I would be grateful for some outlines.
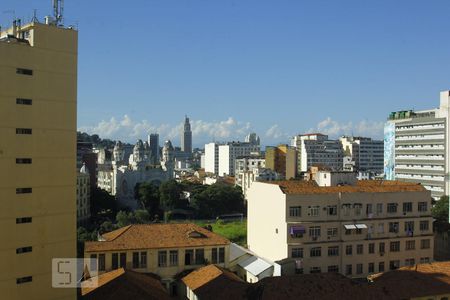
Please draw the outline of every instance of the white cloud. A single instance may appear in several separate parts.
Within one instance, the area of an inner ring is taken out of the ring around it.
[[[282,132],[282,131],[278,125],[279,124],[275,124],[272,126],[266,131],[265,136],[269,138],[275,139],[279,139],[279,138],[287,136]]]
[[[350,121],[345,123],[341,123],[332,119],[328,117],[317,124],[317,127],[309,130],[311,132],[318,132],[329,135],[331,137],[337,137],[343,135],[347,135],[362,136],[376,138],[383,138],[383,133],[384,123],[364,120],[354,123]]]

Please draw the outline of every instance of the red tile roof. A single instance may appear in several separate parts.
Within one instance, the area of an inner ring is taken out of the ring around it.
[[[94,241],[85,243],[85,251],[90,252],[143,249],[177,248],[184,247],[195,247],[221,245],[228,245],[231,241],[219,235],[194,224],[136,224],[127,226],[103,235],[104,241]],[[195,237],[196,233],[202,237]]]

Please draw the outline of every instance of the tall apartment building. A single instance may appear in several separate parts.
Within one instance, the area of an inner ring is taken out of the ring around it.
[[[421,111],[406,111],[392,112],[389,116],[387,123],[385,124],[384,137],[385,148],[384,153],[385,167],[384,171],[386,179],[391,180],[398,180],[421,184],[430,191],[433,198],[438,199],[442,196],[449,194],[449,142],[449,113],[450,91],[444,91],[440,93],[440,104],[439,108]]]
[[[157,133],[153,133],[148,136],[148,143],[150,147],[151,153],[151,162],[154,164],[158,164],[159,162],[159,134]]]
[[[287,145],[282,144],[275,147],[270,146],[266,147],[265,156],[266,164],[267,168],[271,169],[281,175],[286,179],[297,178],[297,167],[298,154],[296,149]]]
[[[327,135],[316,133],[309,134],[297,135],[292,140],[291,145],[297,149],[298,155],[298,173],[307,171],[312,166],[320,165],[329,167],[335,171],[342,170],[343,166],[343,151],[342,146],[339,140],[329,140]]]
[[[85,224],[89,219],[91,215],[90,210],[90,197],[91,193],[90,180],[90,174],[89,170],[85,164],[81,168],[77,174],[77,197],[76,201],[77,205],[77,224]]]
[[[260,155],[260,146],[257,144],[242,142],[230,142],[226,144],[218,146],[218,175],[221,176],[228,176],[226,175],[235,176],[235,161],[237,157],[256,155]]]
[[[192,135],[191,126],[189,120],[189,119],[186,115],[185,118],[185,122],[184,120],[183,130],[181,134],[181,151],[187,153],[192,153]]]
[[[215,142],[213,142],[205,145],[204,164],[205,172],[209,173],[218,174],[219,170],[219,144]]]
[[[290,258],[296,260],[296,273],[339,272],[350,277],[362,278],[372,273],[382,272],[408,265],[433,261],[433,239],[430,192],[419,184],[395,181],[359,181],[353,185],[349,185],[352,181],[348,179],[348,184],[337,186],[319,186],[315,181],[281,181],[270,183],[254,182],[248,192],[248,248],[258,255],[272,261]],[[319,176],[325,180],[334,174],[322,172]],[[339,171],[340,182],[345,179]]]
[[[352,160],[357,171],[370,172],[381,174],[384,168],[384,142],[381,140],[373,140],[367,137],[360,137],[344,136],[339,139],[342,145],[343,150],[345,156],[350,156]]]
[[[76,289],[52,289],[52,258],[76,258],[76,120],[77,98],[77,31],[59,26],[34,22],[22,26],[16,20],[12,27],[0,33],[0,134],[2,141],[0,148],[0,166],[3,171],[0,175],[0,198],[3,202],[0,217],[2,242],[0,246],[0,263],[2,271],[0,277],[0,293],[2,299],[76,299]]]

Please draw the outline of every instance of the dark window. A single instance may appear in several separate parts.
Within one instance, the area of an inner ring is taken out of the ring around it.
[[[362,274],[363,272],[363,264],[357,264],[356,267],[356,274]]]
[[[385,268],[385,266],[384,262],[379,262],[379,267],[378,271],[380,272],[384,272]]]
[[[23,217],[21,218],[16,218],[16,224],[29,223],[33,222],[32,221],[32,217]]]
[[[398,233],[399,231],[399,222],[389,222],[389,232],[392,233]]]
[[[403,205],[403,211],[404,213],[408,212],[412,212],[412,202],[404,202]]]
[[[425,240],[421,240],[421,249],[429,249],[430,247],[430,240],[428,239],[423,239]]]
[[[293,206],[295,207],[290,207],[289,209],[289,213],[290,217],[297,217],[301,216],[301,207],[299,206]]]
[[[30,246],[26,247],[24,247],[18,248],[16,250],[16,254],[26,253],[28,252],[32,252],[32,247]]]
[[[147,252],[141,252],[140,255],[141,253],[140,260],[140,268],[147,268]]]
[[[213,264],[217,263],[218,257],[218,253],[217,248],[212,248],[212,252],[211,259]]]
[[[390,270],[394,270],[399,268],[400,264],[400,261],[398,260],[392,260],[394,261],[390,261]]]
[[[225,261],[225,249],[224,247],[220,247],[219,250],[219,263],[224,263]]]
[[[185,250],[185,265],[190,265],[194,264],[193,258],[194,252],[194,250]]]
[[[368,273],[374,273],[375,270],[374,263],[369,263],[368,266]]]
[[[339,256],[339,247],[337,246],[330,246],[332,247],[328,247],[328,256]]]
[[[120,253],[120,267],[122,268],[126,268],[126,253]]]
[[[321,255],[321,247],[314,247],[316,248],[311,248],[310,251],[310,257],[320,257]]]
[[[118,269],[118,253],[112,253],[112,268],[113,270]]]
[[[346,248],[346,255],[352,255],[352,245],[347,245]]]
[[[384,242],[380,242],[379,245],[379,251],[380,253],[384,253],[385,251],[385,243]]]
[[[202,264],[205,262],[204,255],[204,249],[196,249],[195,252],[195,262],[197,265]]]
[[[22,284],[28,282],[32,282],[32,276],[26,276],[28,277],[24,277],[18,278],[16,280],[16,284]]]
[[[33,74],[33,70],[30,69],[18,68],[17,67],[16,72],[17,74],[26,75],[32,76]]]
[[[321,268],[319,267],[311,267],[310,269],[310,273],[312,274],[316,273],[320,273],[321,272]]]
[[[397,211],[397,203],[388,203],[387,206],[387,212],[390,213],[396,213]]]
[[[135,268],[139,268],[139,252],[133,252],[132,257],[132,267]]]
[[[98,259],[99,271],[105,271],[105,254],[99,254]]]
[[[16,158],[16,164],[30,164],[32,163],[32,159],[30,158]]]
[[[337,215],[337,206],[335,205],[333,206],[328,206],[327,209],[328,215]]]
[[[363,254],[363,244],[358,244],[357,247],[357,254]]]
[[[158,267],[166,267],[167,265],[167,251],[158,251]]]
[[[429,229],[429,221],[420,221],[420,231],[428,231]]]
[[[396,241],[394,242],[390,242],[390,252],[399,252],[400,250],[400,241]]]
[[[421,212],[426,212],[427,210],[427,202],[418,202],[418,211]]]
[[[16,194],[19,194],[32,193],[32,188],[16,188]]]
[[[303,258],[303,248],[292,248],[291,251],[291,257],[294,258]]]
[[[369,243],[368,247],[368,251],[370,255],[371,254],[375,253],[375,243]]]
[[[31,99],[17,98],[16,100],[16,104],[25,105],[32,105],[32,101]]]
[[[328,272],[331,273],[338,273],[339,271],[339,267],[336,265],[331,265],[333,266],[328,266]]]
[[[346,265],[346,269],[345,274],[347,275],[351,275],[352,273],[352,265],[350,264],[348,265]]]
[[[169,253],[169,260],[170,266],[178,266],[178,250],[171,250]]]
[[[32,129],[30,128],[16,128],[16,134],[22,134],[31,135],[32,133]]]

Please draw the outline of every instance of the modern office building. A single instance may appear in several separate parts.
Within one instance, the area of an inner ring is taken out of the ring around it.
[[[298,154],[296,148],[283,144],[274,147],[270,146],[266,147],[265,156],[266,163],[266,167],[276,172],[281,175],[287,180],[297,177],[297,167]]]
[[[150,147],[151,153],[151,162],[156,165],[157,164],[159,163],[159,134],[157,133],[153,133],[148,136],[148,143]]]
[[[296,147],[298,155],[298,173],[304,172],[308,171],[311,166],[325,166],[337,171],[342,170],[343,166],[343,157],[344,155],[342,146],[339,140],[329,140],[327,135],[317,133],[298,135],[291,140],[291,146]]]
[[[76,299],[76,289],[52,288],[52,258],[76,258],[76,121],[77,99],[77,31],[71,28],[66,28],[47,17],[45,25],[35,20],[28,24],[22,26],[19,21],[14,21],[13,26],[0,34],[0,134],[2,141],[0,148],[0,166],[3,171],[0,175],[0,198],[2,202],[0,217],[2,242],[0,248],[0,266],[2,271],[0,277],[0,293],[2,299]]]
[[[354,164],[354,168],[358,171],[365,172],[371,172],[377,174],[383,173],[384,167],[384,142],[381,140],[374,140],[367,137],[362,137],[344,136],[339,139],[342,145],[343,150],[345,156],[349,156]]]
[[[183,130],[181,133],[181,151],[184,152],[188,153],[192,153],[192,134],[190,122],[188,117],[186,115],[185,118],[185,122],[184,120]]]
[[[248,212],[248,246],[249,250],[270,261],[276,261],[288,258],[296,260],[296,273],[339,272],[350,277],[364,278],[369,274],[387,271],[408,265],[433,261],[434,242],[432,224],[430,192],[419,184],[396,181],[366,180],[355,182],[353,173],[336,173],[339,178],[329,180],[334,174],[333,172],[319,171],[317,177],[322,184],[330,184],[334,182],[339,186],[320,186],[316,181],[277,181],[269,183],[254,182],[247,194]]]
[[[439,108],[421,111],[406,111],[392,112],[389,116],[387,123],[385,124],[384,137],[385,150],[384,151],[384,167],[385,178],[389,180],[398,180],[416,183],[421,183],[426,189],[430,190],[433,198],[438,199],[442,196],[449,194],[449,157],[448,153],[449,149],[449,113],[450,91],[444,91],[440,93],[440,104]]]
[[[235,176],[235,162],[236,158],[244,156],[259,155],[260,153],[260,146],[257,144],[242,142],[230,142],[226,144],[218,146],[218,176]]]

